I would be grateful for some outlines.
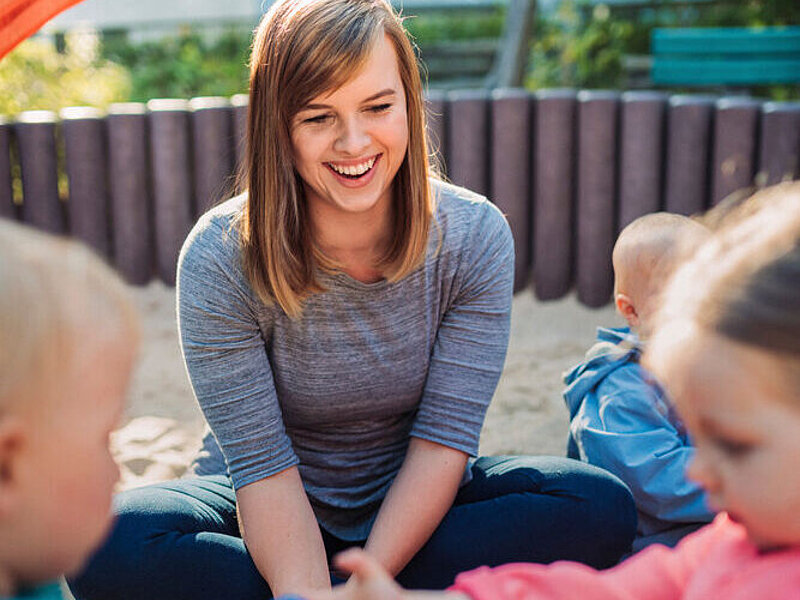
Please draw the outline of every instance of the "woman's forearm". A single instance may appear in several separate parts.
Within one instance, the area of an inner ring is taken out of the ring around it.
[[[319,527],[307,497],[297,468],[293,467],[278,474],[244,487],[237,491],[237,499],[243,538],[256,566],[269,585],[274,596],[286,593],[300,593],[330,589],[330,580],[325,551]]]
[[[466,453],[429,441],[412,437],[405,460],[382,505],[365,547],[366,551],[375,558],[393,575],[399,573],[427,541],[451,506],[463,476],[467,458]]]

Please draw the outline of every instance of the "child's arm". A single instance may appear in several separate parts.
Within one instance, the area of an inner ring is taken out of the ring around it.
[[[377,561],[361,550],[354,549],[337,556],[335,562],[338,567],[353,574],[349,582],[329,592],[315,593],[304,600],[573,600],[577,598],[584,600],[679,600],[696,568],[702,567],[702,560],[709,547],[713,546],[716,537],[713,527],[708,527],[688,537],[675,550],[658,545],[652,546],[612,569],[599,571],[581,564],[563,561],[548,565],[526,564],[511,564],[494,568],[484,567],[459,575],[451,588],[443,592],[403,590]]]
[[[352,549],[335,556],[335,566],[353,575],[346,584],[338,586],[331,592],[316,592],[304,599],[284,597],[283,600],[471,600],[470,596],[460,592],[452,591],[425,591],[405,590],[398,585],[380,563],[364,551],[359,549]]]
[[[611,376],[598,387],[599,404],[593,414],[581,415],[582,424],[574,434],[580,445],[582,457],[588,462],[616,474],[628,485],[640,510],[658,519],[677,523],[710,522],[715,515],[707,506],[705,493],[701,487],[687,478],[685,471],[694,454],[694,448],[689,445],[670,419],[666,403],[657,397],[654,387],[636,375],[638,370],[627,369]]]

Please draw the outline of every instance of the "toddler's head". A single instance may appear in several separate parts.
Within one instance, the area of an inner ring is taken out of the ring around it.
[[[708,235],[708,230],[697,222],[685,216],[662,212],[649,214],[636,219],[624,228],[615,243],[612,259],[615,277],[614,294],[615,304],[619,313],[642,338],[648,337],[652,326],[652,318],[658,306],[661,293],[668,279],[686,251]]]
[[[712,505],[743,524],[752,540],[763,549],[800,545],[800,385],[800,184],[792,182],[762,191],[741,207],[738,218],[730,218],[675,275],[670,284],[645,361],[660,378],[676,403],[693,437],[697,452],[688,474],[706,488]]]
[[[108,437],[119,418],[139,336],[135,313],[118,278],[80,244],[55,238],[0,219],[0,596],[12,594],[20,587],[32,585],[78,569],[103,538],[110,524],[110,497],[119,474],[108,447]]]

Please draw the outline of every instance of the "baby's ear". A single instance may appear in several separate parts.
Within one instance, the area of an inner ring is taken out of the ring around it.
[[[639,326],[639,317],[636,309],[630,297],[626,294],[622,293],[618,293],[615,297],[615,303],[617,310],[622,317],[626,320],[630,327],[635,328]]]
[[[0,418],[0,517],[7,515],[13,507],[19,495],[19,465],[25,438],[25,429],[23,421],[17,417],[7,415]]]

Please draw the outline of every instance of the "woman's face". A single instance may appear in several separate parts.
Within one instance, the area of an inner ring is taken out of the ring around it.
[[[317,96],[295,116],[291,124],[291,137],[295,167],[303,181],[307,200],[313,211],[352,213],[387,210],[391,203],[392,182],[406,155],[408,143],[408,126],[405,94],[393,45],[387,36],[382,36],[375,45],[362,68],[340,87]]]
[[[793,397],[785,366],[767,352],[709,333],[697,332],[681,348],[675,347],[658,372],[691,433],[696,452],[687,474],[707,490],[709,502],[713,509],[728,512],[731,518],[745,527],[752,542],[763,549],[800,545],[800,450],[800,398]]]

